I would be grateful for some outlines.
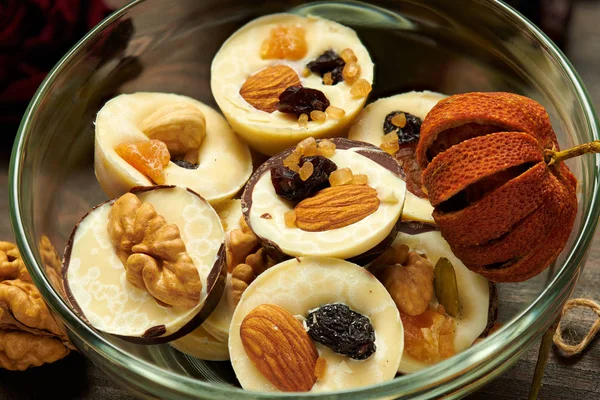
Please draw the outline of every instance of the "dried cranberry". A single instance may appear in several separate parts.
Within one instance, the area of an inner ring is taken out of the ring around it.
[[[334,51],[330,49],[323,53],[315,60],[308,63],[307,68],[312,72],[318,74],[322,77],[327,73],[331,72],[334,85],[344,80],[343,79],[342,73],[345,63],[343,59]]]
[[[191,163],[184,160],[173,160],[173,163],[179,166],[180,167],[187,169],[196,169],[200,166],[197,164]]]
[[[387,134],[395,130],[399,138],[398,141],[400,146],[413,143],[417,143],[419,139],[422,120],[412,114],[400,111],[393,111],[386,116],[383,126],[384,133]],[[391,122],[395,115],[404,113],[406,118],[406,124],[402,129]]]
[[[300,86],[291,86],[281,93],[277,107],[278,111],[285,113],[290,113],[298,115],[305,114],[310,117],[310,112],[315,110],[324,111],[329,107],[330,103],[323,92],[315,89],[311,89]]]
[[[369,318],[351,309],[345,304],[334,303],[325,305],[312,312],[307,316],[306,323],[308,329],[308,333],[312,339],[329,347],[335,352],[357,360],[363,360],[369,358],[376,350],[374,329]]]
[[[316,155],[316,156],[301,157],[299,164],[300,168],[306,162],[310,161],[314,167],[313,173],[306,181],[302,181],[298,173],[281,164],[271,168],[271,181],[278,196],[291,201],[300,201],[329,186],[329,175],[337,169],[337,165],[332,161],[325,157]]]

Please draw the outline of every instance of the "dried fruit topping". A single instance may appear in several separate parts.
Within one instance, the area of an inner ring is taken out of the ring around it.
[[[309,119],[309,117],[307,114],[303,113],[298,118],[298,123],[300,127],[307,127]]]
[[[291,201],[300,201],[310,196],[329,185],[329,177],[331,173],[337,169],[337,165],[332,161],[322,156],[313,156],[303,157],[298,161],[301,169],[306,161],[311,163],[313,167],[313,171],[306,180],[302,180],[300,174],[283,165],[279,165],[271,168],[271,180],[276,192],[278,196]]]
[[[400,314],[404,329],[404,349],[409,355],[418,360],[430,364],[435,363],[455,355],[454,339],[456,324],[454,319],[446,314],[427,309],[423,313],[417,316],[412,316],[401,312]]]
[[[247,314],[240,326],[240,338],[246,353],[254,365],[269,382],[279,390],[287,392],[305,392],[310,390],[316,381],[315,369],[317,365],[318,352],[303,326],[294,316],[279,306],[264,304],[257,307]]]
[[[376,351],[375,340],[375,332],[369,318],[351,309],[345,304],[334,303],[325,305],[309,313],[306,322],[308,333],[312,339],[323,344],[339,354],[345,355],[353,359],[360,360],[364,360],[370,357]]]
[[[336,148],[336,146],[331,140],[327,139],[321,139],[318,144],[317,149],[317,154],[326,157],[330,157],[334,155]]]
[[[191,104],[179,103],[165,105],[159,108],[142,121],[140,128],[149,138],[159,140],[165,143],[171,155],[176,156],[184,155],[191,151],[198,150],[201,146],[206,134],[206,121],[203,112],[197,107]]]
[[[283,113],[290,113],[299,116],[302,114],[310,115],[313,110],[324,111],[328,108],[330,104],[324,93],[318,90],[314,89],[305,88],[301,86],[291,86],[284,90],[279,97],[279,101],[277,104],[277,110]]]
[[[302,156],[313,156],[318,154],[318,146],[315,137],[310,137],[303,140],[297,144],[295,150],[294,148],[294,152]]]
[[[314,196],[306,198],[296,205],[295,209],[296,215],[296,224],[300,229],[311,232],[323,231],[341,228],[352,224],[358,222],[377,211],[379,207],[380,202],[377,191],[369,186],[365,185],[357,185],[352,184],[343,186],[329,187],[318,192]]]
[[[315,60],[308,63],[307,66],[309,70],[323,77],[323,84],[330,85],[335,85],[343,80],[342,73],[345,63],[343,59],[333,50],[328,50],[322,54]],[[325,75],[328,74],[328,83],[325,82]]]
[[[393,111],[386,116],[383,125],[384,134],[389,134],[393,132],[397,134],[399,145],[411,144],[419,141],[421,125],[422,123],[421,119],[411,114],[400,111]]]
[[[298,172],[299,176],[302,181],[305,181],[311,177],[314,171],[314,166],[311,161],[304,161],[300,167]]]
[[[345,115],[345,111],[342,109],[334,106],[330,106],[325,110],[327,114],[333,118],[339,119],[344,117]]]
[[[359,78],[361,71],[360,65],[356,62],[348,62],[344,67],[342,72],[343,80],[349,84],[353,84]]]
[[[327,116],[326,112],[315,110],[310,112],[310,119],[314,121],[320,122],[324,122],[326,120]]]
[[[549,116],[543,107],[532,99],[509,93],[467,93],[448,97],[438,102],[424,120],[416,152],[417,160],[423,169],[422,180],[434,209],[433,217],[453,251],[468,268],[494,282],[521,282],[538,274],[548,267],[565,246],[571,233],[577,211],[577,181],[564,162],[560,162],[564,155],[579,155],[594,149],[588,145],[559,152]]]
[[[361,78],[361,79],[356,80],[352,85],[350,92],[353,98],[363,98],[368,96],[372,89],[372,87],[370,83],[366,80]]]
[[[197,169],[199,166],[199,164],[192,163],[184,160],[173,160],[173,163],[177,165],[182,168],[189,169]]]
[[[291,210],[284,213],[284,219],[286,227],[291,228],[297,227],[296,226],[296,215],[294,210]]]
[[[238,304],[243,293],[246,289],[254,280],[258,276],[267,269],[276,264],[267,254],[264,248],[260,248],[256,253],[247,256],[244,263],[239,264],[233,268],[231,279],[233,300],[235,304]]]
[[[284,65],[272,65],[256,73],[248,78],[241,87],[239,92],[243,99],[256,109],[270,113],[276,111],[280,95],[288,88],[292,86],[301,86],[300,79],[294,70],[288,66]]]
[[[165,180],[163,170],[168,164],[170,160],[170,154],[166,144],[159,140],[145,140],[145,141],[134,143],[122,143],[115,148],[115,152],[128,163],[141,173],[148,177],[152,181],[156,184],[164,184]]]
[[[114,202],[109,213],[107,230],[112,243],[116,248],[117,254],[125,268],[128,281],[138,288],[147,290],[160,304],[190,308],[195,306],[199,302],[202,289],[202,283],[197,269],[187,251],[176,224],[167,224],[164,217],[158,214],[150,203],[143,203],[138,197],[131,193],[126,193]]]
[[[239,264],[243,263],[247,256],[256,251],[259,246],[259,242],[257,238],[245,221],[244,217],[240,217],[240,228],[231,231],[226,241],[226,257],[228,272],[231,272]]]
[[[358,60],[355,54],[352,49],[348,48],[346,48],[340,53],[340,57],[347,63],[351,62],[355,62],[358,61]]]
[[[378,274],[381,281],[388,291],[401,312],[409,315],[416,316],[424,312],[428,307],[434,293],[434,269],[432,263],[426,258],[413,251],[409,251],[405,265],[397,264],[386,268]]]
[[[331,186],[340,186],[349,184],[358,185],[366,185],[368,182],[368,176],[364,174],[360,174],[354,175],[350,169],[351,168],[343,168],[337,170],[330,175],[329,181]]]
[[[441,257],[435,265],[434,275],[435,291],[438,302],[444,307],[447,314],[456,318],[460,311],[458,288],[456,276],[454,268],[448,259]]]
[[[280,25],[271,29],[270,36],[263,41],[261,48],[261,59],[278,59],[299,60],[306,56],[307,51],[306,32],[304,28],[300,26],[288,26]]]

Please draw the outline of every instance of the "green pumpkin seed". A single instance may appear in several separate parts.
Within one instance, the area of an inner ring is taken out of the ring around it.
[[[435,291],[438,302],[445,308],[447,314],[453,317],[457,317],[459,313],[460,309],[456,276],[454,268],[450,261],[446,258],[442,257],[436,262],[434,273],[435,278],[434,279]]]

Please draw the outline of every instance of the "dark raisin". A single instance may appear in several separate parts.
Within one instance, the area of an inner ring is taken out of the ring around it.
[[[368,317],[350,309],[347,305],[335,303],[337,304],[327,304],[312,312],[308,316],[306,321],[308,332],[312,339],[323,344],[331,349],[335,352],[357,360],[363,360],[369,358],[376,350],[374,329]]]
[[[187,169],[196,169],[200,166],[197,164],[191,163],[184,160],[172,160],[173,162],[174,163],[180,167]]]
[[[315,110],[324,111],[329,107],[330,103],[323,92],[315,89],[311,89],[300,86],[291,86],[281,93],[277,107],[278,111],[285,113],[290,113],[298,115],[305,114],[310,117],[310,112]]]
[[[299,174],[280,164],[271,168],[271,181],[278,196],[291,201],[300,201],[329,186],[329,175],[337,169],[337,165],[332,161],[325,157],[316,155],[316,156],[301,157],[299,164],[300,168],[305,162],[309,161],[313,164],[314,168],[313,174],[305,181],[301,180]]]
[[[387,134],[395,130],[399,138],[398,141],[400,146],[413,143],[417,143],[419,139],[422,120],[412,114],[400,111],[393,111],[386,116],[383,126],[384,133]],[[406,124],[402,129],[391,122],[392,118],[400,113],[404,113],[406,118]]]
[[[315,60],[308,63],[307,68],[312,72],[318,74],[322,77],[327,73],[331,72],[333,81],[333,85],[343,81],[342,72],[346,62],[333,50],[328,50],[322,54]]]

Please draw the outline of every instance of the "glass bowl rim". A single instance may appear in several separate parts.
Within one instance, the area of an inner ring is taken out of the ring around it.
[[[586,162],[592,177],[590,211],[583,219],[581,235],[576,238],[561,268],[551,282],[532,303],[486,340],[473,346],[449,359],[413,374],[377,384],[346,390],[318,393],[289,393],[249,392],[239,388],[218,386],[164,369],[127,353],[105,339],[81,320],[54,289],[33,255],[21,217],[21,204],[19,184],[21,180],[24,148],[29,136],[31,122],[43,98],[65,66],[90,42],[102,31],[145,0],[135,0],[108,16],[91,30],[67,52],[48,74],[30,102],[19,127],[12,151],[9,170],[9,208],[11,221],[17,244],[33,280],[52,309],[59,314],[76,336],[101,356],[104,360],[159,384],[161,390],[167,390],[171,395],[186,396],[220,392],[220,396],[234,395],[245,398],[316,398],[322,396],[351,395],[392,395],[401,389],[420,388],[408,381],[427,382],[429,387],[445,386],[459,390],[458,384],[448,385],[459,374],[464,366],[474,366],[484,362],[510,345],[511,339],[521,338],[531,341],[537,336],[536,329],[529,329],[537,322],[546,326],[553,321],[542,322],[554,311],[550,310],[562,293],[561,289],[567,286],[572,280],[593,236],[600,213],[599,194],[599,179],[594,167],[600,164],[600,156],[588,157]],[[600,126],[588,94],[579,76],[569,61],[550,39],[538,28],[513,8],[499,0],[475,0],[511,16],[539,41],[559,64],[562,73],[569,78],[578,101],[582,104],[591,138],[598,141]],[[466,373],[479,377],[476,371],[470,370]]]

